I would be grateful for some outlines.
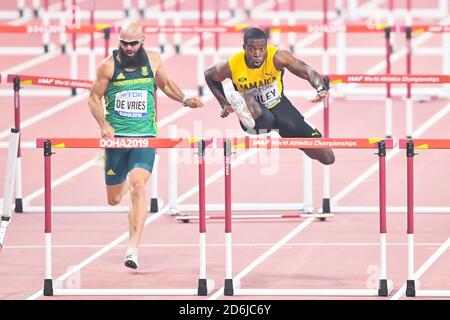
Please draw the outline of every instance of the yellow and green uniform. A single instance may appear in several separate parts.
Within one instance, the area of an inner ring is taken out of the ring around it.
[[[283,95],[283,82],[282,80],[284,71],[276,69],[273,62],[273,58],[278,50],[276,46],[268,44],[267,47],[267,54],[265,62],[258,68],[248,68],[248,67],[245,61],[245,54],[244,50],[230,56],[228,60],[231,72],[233,84],[236,90],[242,93],[247,93],[252,95],[260,105],[270,109],[279,104]]]
[[[242,129],[248,133],[253,134],[266,133],[272,130],[277,130],[281,137],[290,137],[319,138],[323,136],[316,127],[303,116],[284,94],[283,77],[285,69],[277,70],[274,65],[274,57],[278,50],[276,46],[268,44],[266,58],[263,64],[258,68],[249,68],[246,63],[244,50],[230,56],[228,60],[234,87],[236,91],[249,94],[254,97],[261,107],[261,115],[255,119],[255,126],[250,129],[245,128],[241,122]]]
[[[148,58],[144,65],[131,72],[128,72],[121,68],[117,58],[118,51],[114,50],[113,54],[114,60],[114,72],[113,77],[110,81],[105,94],[106,115],[106,119],[114,129],[117,135],[126,136],[156,136],[157,131],[155,115],[154,86],[154,76]]]

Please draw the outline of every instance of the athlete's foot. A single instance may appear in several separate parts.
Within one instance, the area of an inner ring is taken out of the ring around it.
[[[247,129],[251,129],[255,127],[255,121],[252,116],[250,112],[248,111],[246,103],[244,98],[241,93],[237,92],[238,91],[233,91],[230,96],[231,105],[234,111],[242,123]]]
[[[127,250],[124,261],[125,266],[133,269],[137,269],[138,267],[138,259],[137,248],[129,247]]]

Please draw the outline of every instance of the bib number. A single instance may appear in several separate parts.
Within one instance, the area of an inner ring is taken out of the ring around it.
[[[281,95],[280,93],[276,82],[273,82],[272,84],[254,89],[248,92],[253,95],[258,103],[267,108],[271,107],[277,103],[281,99]]]
[[[130,118],[144,118],[147,114],[147,90],[131,90],[129,91],[124,91],[116,94],[114,108],[115,114],[123,117]]]

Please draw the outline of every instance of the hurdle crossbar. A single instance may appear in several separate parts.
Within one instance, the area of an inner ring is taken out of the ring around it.
[[[247,215],[243,214],[237,214],[233,215],[233,219],[288,219],[311,218],[316,218],[321,219],[330,218],[334,216],[333,214],[306,214],[295,213],[291,214],[263,214],[265,215],[257,214],[251,214]],[[179,221],[187,222],[190,220],[196,220],[200,218],[195,215],[186,215],[184,216],[177,216],[175,219]],[[222,215],[206,215],[206,220],[224,220],[226,216]]]
[[[320,139],[282,138],[279,139],[249,138],[224,139],[225,210],[225,233],[226,255],[226,271],[224,285],[224,294],[228,296],[237,295],[313,295],[334,296],[338,295],[343,296],[388,296],[393,288],[392,281],[388,280],[387,275],[386,202],[386,163],[385,159],[386,153],[386,149],[393,149],[393,144],[392,139],[382,139],[378,138],[370,139],[338,139],[324,138]],[[298,148],[299,146],[311,149],[333,147],[331,148],[360,149],[365,148],[378,149],[379,165],[379,221],[380,243],[380,269],[379,288],[374,290],[334,289],[246,289],[240,288],[240,281],[234,281],[232,270],[232,221],[233,217],[232,212],[231,187],[231,157],[233,148]]]
[[[214,289],[214,282],[206,277],[206,244],[205,201],[205,169],[204,152],[206,144],[204,140],[196,139],[169,139],[147,138],[118,138],[106,139],[84,138],[57,138],[51,139],[37,138],[35,147],[44,149],[45,209],[45,275],[43,292],[45,296],[64,295],[199,295],[206,296]],[[199,203],[200,207],[199,231],[200,253],[199,251],[200,265],[198,287],[194,289],[60,289],[54,287],[52,275],[52,229],[51,218],[52,214],[51,183],[51,169],[52,145],[57,148],[126,148],[130,147],[137,148],[197,148],[199,159]]]
[[[414,158],[417,154],[414,150],[437,149],[450,149],[450,139],[401,139],[399,142],[399,149],[406,149],[407,165],[407,219],[408,261],[408,278],[406,284],[406,297],[423,296],[429,296],[450,297],[450,290],[426,290],[417,288],[417,279],[415,278],[414,265],[414,215],[415,211],[414,202]],[[443,249],[449,248],[450,240],[447,240]]]

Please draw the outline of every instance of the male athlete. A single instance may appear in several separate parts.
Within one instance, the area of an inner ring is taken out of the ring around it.
[[[155,85],[169,97],[191,108],[202,107],[202,101],[197,97],[187,97],[173,81],[169,79],[163,67],[161,59],[158,53],[145,49],[143,45],[144,37],[142,27],[136,22],[132,21],[124,24],[120,33],[118,50],[114,50],[112,55],[107,58],[99,65],[96,78],[93,83],[89,99],[89,109],[100,126],[102,138],[127,137],[155,137],[157,133],[155,114]],[[138,268],[138,255],[137,251],[147,214],[145,187],[152,171],[155,155],[155,149],[105,149],[105,177],[108,202],[111,206],[119,204],[126,193],[130,190],[131,204],[128,217],[129,225],[129,244],[125,257],[125,266],[134,269]],[[102,96],[105,100],[106,117],[102,103]]]
[[[317,91],[315,102],[321,101],[328,96],[328,92],[319,74],[308,65],[288,51],[280,49],[267,43],[266,34],[260,28],[248,28],[244,34],[243,50],[232,55],[226,60],[218,63],[205,70],[205,81],[222,108],[221,117],[226,117],[234,111],[239,118],[242,129],[252,134],[266,133],[272,130],[277,130],[281,137],[321,138],[321,133],[309,122],[300,113],[284,95],[283,76],[285,68],[297,76],[308,81]],[[319,161],[325,165],[330,165],[334,163],[335,159],[333,151],[327,147],[323,149],[301,149],[311,158]],[[231,79],[235,89],[230,96],[231,104],[226,98],[222,83],[227,78]]]

